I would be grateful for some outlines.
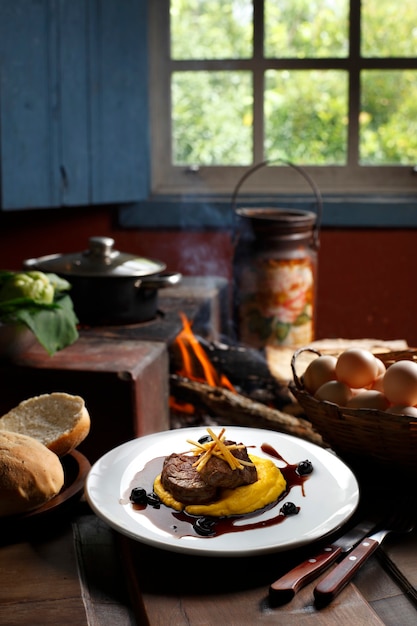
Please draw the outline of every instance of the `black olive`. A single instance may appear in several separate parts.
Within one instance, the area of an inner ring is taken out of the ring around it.
[[[201,444],[208,443],[212,441],[212,437],[209,435],[204,435],[198,439],[198,442]]]
[[[279,511],[285,516],[294,515],[298,514],[300,509],[294,503],[290,502],[285,502]]]
[[[160,508],[161,501],[158,495],[153,492],[152,492],[147,495],[147,503],[153,507],[156,508]]]
[[[205,517],[197,518],[197,519],[193,526],[194,530],[201,536],[209,536],[215,533],[214,525],[215,527],[215,520]]]
[[[301,476],[310,474],[313,470],[313,466],[311,462],[312,461],[306,460],[299,462],[297,469],[297,473]]]
[[[145,489],[140,487],[136,487],[138,488],[133,488],[130,495],[130,501],[135,504],[146,504],[147,502],[147,494]]]

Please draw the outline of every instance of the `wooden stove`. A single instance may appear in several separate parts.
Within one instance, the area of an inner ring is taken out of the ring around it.
[[[193,325],[193,331],[206,338],[216,340],[227,328],[229,317],[228,284],[226,279],[214,277],[184,277],[179,285],[160,290],[158,300],[158,313],[154,320],[138,324],[122,326],[82,327],[77,342],[50,357],[37,342],[12,361],[0,364],[1,374],[0,414],[4,414],[21,401],[31,396],[59,391],[80,395],[84,398],[92,420],[91,433],[79,448],[92,462],[112,448],[135,437],[170,429],[169,394],[169,348],[182,328],[180,313],[184,313]]]

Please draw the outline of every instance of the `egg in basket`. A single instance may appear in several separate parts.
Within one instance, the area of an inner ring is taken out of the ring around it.
[[[291,365],[293,380],[288,385],[306,416],[334,452],[349,463],[371,463],[389,467],[393,470],[403,470],[417,472],[417,351],[413,349],[377,354],[362,348],[349,347],[337,356],[325,355],[314,349],[306,347],[298,350],[292,356]],[[306,351],[316,355],[303,372],[297,372],[297,359]]]

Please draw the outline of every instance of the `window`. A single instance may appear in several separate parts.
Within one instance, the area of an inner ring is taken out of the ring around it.
[[[248,193],[302,192],[303,184],[296,171],[284,164],[289,161],[306,168],[323,193],[348,195],[379,194],[416,194],[417,178],[413,167],[417,165],[417,2],[411,0],[300,0],[153,0],[149,3],[150,19],[150,92],[152,167],[151,187],[154,194],[227,195],[251,165],[267,161],[269,166],[261,169],[244,184]]]

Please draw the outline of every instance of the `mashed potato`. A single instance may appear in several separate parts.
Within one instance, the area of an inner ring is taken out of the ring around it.
[[[258,510],[277,500],[287,487],[284,477],[279,469],[272,460],[249,455],[251,460],[257,467],[258,479],[255,483],[238,487],[234,489],[223,489],[220,498],[214,502],[209,504],[190,505],[186,506],[173,498],[171,494],[165,490],[158,475],[154,483],[154,491],[165,505],[178,511],[184,510],[191,515],[219,517],[246,514]]]

